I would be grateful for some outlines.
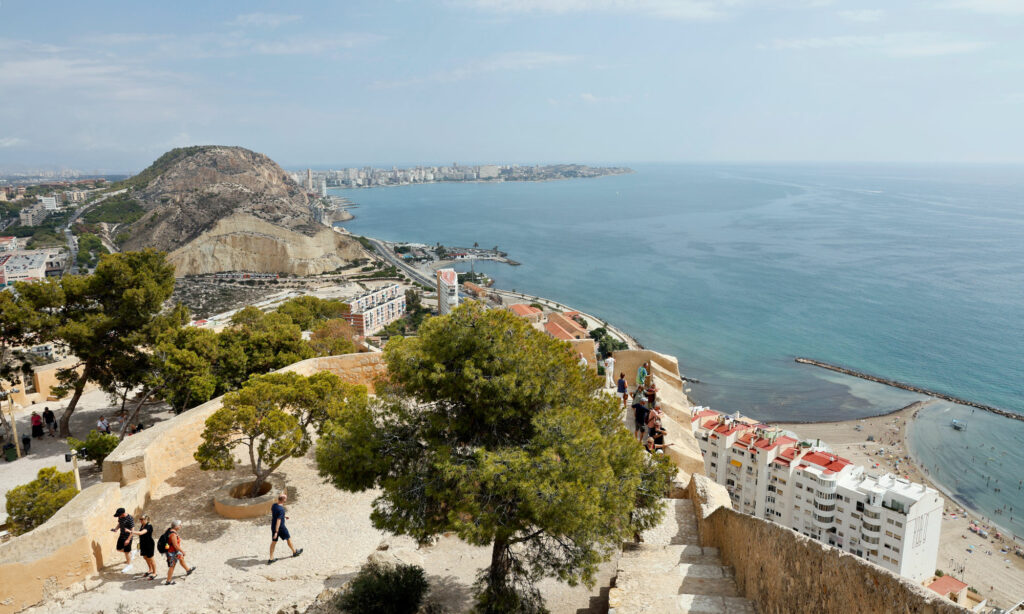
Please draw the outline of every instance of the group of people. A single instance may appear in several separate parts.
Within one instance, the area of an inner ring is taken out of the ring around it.
[[[41,416],[36,410],[31,413],[32,438],[40,438],[44,437],[44,424],[49,436],[54,437],[56,436],[57,427],[55,414],[46,406]]]
[[[153,580],[157,575],[154,559],[158,551],[165,556],[168,569],[164,585],[174,585],[173,575],[176,567],[180,565],[186,576],[191,575],[198,567],[188,565],[181,537],[182,524],[181,520],[173,520],[168,528],[158,540],[154,540],[154,528],[148,515],[143,515],[137,530],[133,517],[123,508],[118,508],[114,514],[118,524],[110,531],[118,533],[116,550],[124,554],[126,565],[123,571],[131,572],[133,538],[139,535],[139,551],[148,568],[138,579]],[[292,542],[290,533],[286,526],[287,515],[284,507],[287,501],[287,493],[281,493],[271,508],[271,526],[272,532],[268,565],[275,561],[274,552],[278,540],[284,538],[294,557],[301,555],[304,549],[296,549]]]
[[[654,376],[650,372],[651,366],[649,360],[638,367],[635,389],[630,394],[624,371],[620,373],[616,383],[617,393],[621,398],[623,410],[631,406],[634,412],[634,433],[637,439],[642,442],[649,454],[662,453],[672,443],[665,443],[666,429],[662,425],[663,410],[657,399],[658,388]],[[614,372],[614,359],[609,355],[605,360],[606,375]],[[605,381],[610,386],[610,381]]]
[[[111,424],[104,415],[101,415],[97,421],[96,426],[97,431],[104,434],[112,434]],[[132,435],[137,433],[144,429],[144,425],[140,422],[127,427],[126,435]],[[123,411],[119,415],[119,420],[122,424],[128,420],[127,412]]]

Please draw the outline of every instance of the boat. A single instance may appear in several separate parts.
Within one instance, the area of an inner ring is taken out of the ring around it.
[[[951,425],[954,430],[963,431],[967,429],[967,425],[966,422],[955,419],[952,419]]]

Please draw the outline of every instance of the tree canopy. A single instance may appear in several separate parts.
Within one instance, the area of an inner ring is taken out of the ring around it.
[[[288,315],[295,324],[305,331],[314,329],[317,324],[322,321],[339,318],[350,311],[348,305],[336,300],[327,300],[307,295],[294,298],[285,302],[277,309],[277,313]]]
[[[656,523],[661,512],[658,502],[674,472],[667,460],[647,455],[624,426],[616,400],[600,393],[601,379],[580,367],[570,345],[550,338],[504,310],[487,310],[473,301],[444,316],[425,320],[418,337],[393,339],[384,350],[390,381],[377,389],[380,400],[375,406],[351,406],[327,422],[316,453],[320,473],[338,488],[355,491],[380,488],[371,519],[377,527],[424,541],[450,531],[471,544],[492,547],[491,565],[481,573],[477,587],[477,607],[480,612],[544,612],[535,581],[549,575],[570,583],[592,582],[597,567],[626,539]]]
[[[208,418],[202,436],[203,442],[194,456],[203,470],[234,468],[233,449],[239,445],[246,448],[254,478],[250,495],[256,496],[266,479],[288,458],[304,456],[311,446],[313,433],[319,433],[328,417],[337,415],[347,406],[358,408],[366,406],[367,396],[365,387],[344,383],[334,374],[323,372],[307,377],[291,372],[283,372],[253,377],[241,389],[225,395],[222,407]]]
[[[32,283],[18,282],[15,287],[34,314],[36,329],[41,340],[63,342],[79,360],[78,364],[60,371],[59,376],[67,391],[73,391],[73,395],[60,420],[61,436],[69,436],[69,422],[87,382],[97,382],[107,387],[115,380],[126,381],[139,376],[147,362],[145,347],[137,336],[150,327],[173,292],[175,267],[167,262],[163,252],[148,249],[143,251],[109,254],[102,257],[94,273],[87,276],[74,275]]]
[[[36,479],[28,483],[13,488],[6,493],[6,509],[8,516],[8,525],[13,535],[21,535],[43,524],[77,494],[73,474],[69,472],[60,472],[54,467],[47,467],[39,470]]]

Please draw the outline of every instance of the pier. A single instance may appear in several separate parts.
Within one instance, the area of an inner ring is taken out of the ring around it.
[[[795,362],[815,366],[843,374],[929,396],[955,403],[980,409],[1005,417],[1017,420],[1024,421],[1024,415],[942,393],[926,389],[890,379],[879,377],[808,358],[796,357]]]

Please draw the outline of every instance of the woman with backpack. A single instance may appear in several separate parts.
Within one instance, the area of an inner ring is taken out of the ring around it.
[[[155,550],[155,544],[153,536],[154,527],[151,523],[148,515],[141,516],[141,523],[138,531],[131,531],[132,534],[140,536],[139,542],[141,555],[146,562],[148,567],[148,572],[144,575],[144,579],[151,580],[155,579],[156,575],[156,569],[154,560]]]
[[[186,570],[186,576],[194,572],[197,567],[189,568],[185,561],[185,553],[182,548],[179,533],[182,524],[180,520],[174,520],[171,525],[163,535],[159,539],[157,546],[158,551],[165,554],[168,567],[167,579],[163,584],[168,585],[177,584],[172,579],[173,574],[176,564],[180,561],[182,568]]]

